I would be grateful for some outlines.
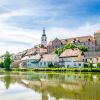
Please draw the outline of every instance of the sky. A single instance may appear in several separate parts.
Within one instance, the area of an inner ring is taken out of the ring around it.
[[[4,54],[7,50],[8,51],[11,53],[15,53],[31,48],[36,44],[40,44],[41,40],[42,31],[44,26],[45,28],[48,39],[48,43],[51,40],[55,39],[56,37],[61,39],[79,36],[92,35],[98,30],[100,29],[100,0],[0,0],[0,55]]]

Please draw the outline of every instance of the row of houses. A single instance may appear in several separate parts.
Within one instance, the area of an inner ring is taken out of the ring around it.
[[[89,63],[91,58],[92,58],[94,64],[100,63],[100,52],[94,52],[94,55],[93,53],[91,57],[91,52],[88,53],[87,51],[83,56],[83,53],[78,49],[68,49],[64,51],[64,53],[63,51],[59,57],[58,55],[53,53],[49,54],[45,53],[45,54],[36,53],[29,55],[27,55],[20,60],[15,60],[13,63],[14,67],[16,63],[17,64],[16,67],[20,66],[19,67],[31,68],[35,68],[48,67],[51,62],[54,66],[67,67],[84,67],[84,64]]]
[[[47,67],[49,63],[52,63],[54,65],[64,66],[66,67],[70,66],[77,67],[83,67],[84,63],[88,63],[92,57],[93,63],[97,64],[95,63],[100,63],[100,30],[99,30],[93,34],[95,35],[93,36],[87,36],[77,37],[65,39],[59,39],[57,38],[51,41],[47,44],[47,37],[45,31],[45,29],[43,29],[43,33],[41,39],[41,44],[37,45],[36,44],[33,48],[25,50],[22,52],[17,53],[16,55],[12,55],[13,61],[13,65],[17,67],[17,66],[30,67]],[[55,50],[54,49],[58,48],[62,48],[63,47],[67,44],[69,44],[70,43],[78,45],[83,45],[87,47],[88,48],[88,52],[86,52],[83,56],[82,53],[79,49],[68,49],[63,52],[62,53],[59,57],[58,55],[51,53]]]

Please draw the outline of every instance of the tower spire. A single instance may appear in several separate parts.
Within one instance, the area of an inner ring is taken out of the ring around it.
[[[45,47],[47,46],[47,37],[45,32],[45,28],[43,28],[43,33],[41,39],[41,45]]]
[[[43,36],[47,35],[45,33],[45,27],[43,27]]]

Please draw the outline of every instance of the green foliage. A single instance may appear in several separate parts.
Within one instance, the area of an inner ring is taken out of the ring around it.
[[[88,68],[90,66],[88,64],[84,64],[84,68]]]
[[[66,44],[64,47],[65,51],[67,49],[73,49],[78,47],[74,44],[68,43],[70,44]]]
[[[7,50],[4,56],[4,68],[5,66],[6,70],[9,70],[10,69],[11,61],[12,63],[11,56]]]
[[[97,63],[97,67],[100,68],[100,63]]]
[[[92,71],[93,65],[92,57],[89,62],[89,66],[91,69]]]
[[[0,62],[0,68],[4,68],[4,63],[2,62]]]
[[[53,66],[52,62],[49,62],[48,65],[49,68],[52,68]]]
[[[85,51],[86,53],[88,50],[86,46],[81,45],[77,45],[70,43],[68,44],[67,44],[62,48],[58,48],[54,50],[54,53],[58,55],[59,55],[64,51],[67,49],[72,49],[77,48],[81,50],[83,55]]]
[[[58,48],[54,50],[54,53],[58,55],[59,55],[63,52],[63,48]]]
[[[87,52],[88,51],[87,47],[82,45],[78,45],[77,48],[81,50],[83,52]]]

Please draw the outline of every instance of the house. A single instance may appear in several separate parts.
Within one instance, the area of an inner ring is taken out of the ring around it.
[[[63,46],[61,41],[57,38],[52,41],[50,41],[47,47],[48,54],[49,53],[51,53],[55,50],[53,49],[60,48]]]
[[[26,54],[25,56],[31,56],[37,54],[44,55],[42,54],[47,54],[47,50],[48,49],[39,47],[36,47],[29,49]]]
[[[59,63],[59,59],[58,55],[54,54],[46,54],[42,55],[42,57],[39,63],[39,67],[48,67],[48,64],[51,63],[54,65],[58,65]]]
[[[14,60],[11,65],[11,67],[16,68],[20,68],[24,66],[21,65],[22,61],[20,60]]]
[[[25,51],[20,52],[13,56],[13,59],[16,60],[20,60],[26,55],[27,51],[28,50],[23,50]]]
[[[78,49],[69,49],[65,50],[62,54],[61,52],[59,64],[62,66],[67,67],[83,67],[84,63],[84,56],[83,56],[81,51]]]
[[[90,61],[91,60],[92,60],[94,64],[100,63],[100,51],[98,52],[87,52],[84,54],[85,60],[88,64]]]
[[[38,54],[30,56],[27,56],[23,58],[22,59],[22,63],[23,61],[22,65],[23,67],[30,68],[37,68],[40,60],[41,58],[42,57]]]
[[[96,51],[100,51],[100,30],[98,30],[98,31],[94,33],[95,43],[96,47]]]

